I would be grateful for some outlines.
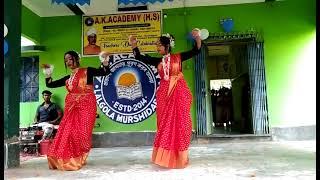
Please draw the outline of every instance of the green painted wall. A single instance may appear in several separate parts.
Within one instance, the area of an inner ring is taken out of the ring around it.
[[[313,125],[316,123],[315,96],[315,39],[316,26],[315,21],[315,0],[308,0],[303,2],[296,0],[291,0],[272,3],[262,3],[205,7],[198,7],[182,9],[176,9],[164,10],[168,17],[164,21],[164,30],[173,34],[178,38],[176,44],[187,46],[185,38],[188,32],[195,27],[208,29],[210,33],[218,32],[222,31],[219,22],[220,18],[232,17],[235,23],[234,31],[246,31],[252,28],[260,32],[264,39],[265,45],[265,60],[267,83],[267,88],[270,123],[271,127],[280,126],[290,126]],[[184,67],[189,66],[193,68],[185,70],[187,80],[194,93],[194,82],[193,61],[188,61]]]
[[[22,6],[21,16],[23,20],[21,23],[22,23],[21,28],[22,33],[25,37],[29,38],[37,43],[37,44],[40,43],[41,27],[41,17],[40,17],[34,13],[24,6]]]
[[[39,44],[46,46],[46,51],[38,54],[33,53],[29,54],[23,54],[23,56],[27,56],[40,55],[40,64],[47,63],[53,64],[55,67],[53,75],[54,80],[64,76],[68,73],[64,66],[64,61],[63,57],[65,52],[69,50],[74,50],[81,53],[81,16],[67,16],[65,17],[58,17],[42,18],[41,23],[41,43]],[[25,127],[32,123],[37,106],[42,102],[42,97],[40,93],[47,88],[53,92],[52,101],[58,103],[62,107],[64,107],[64,100],[66,93],[65,87],[51,89],[45,87],[44,76],[40,69],[39,80],[39,102],[31,103],[20,103],[21,110],[20,113],[20,126]],[[140,123],[132,125],[123,125],[112,121],[106,118],[99,110],[100,118],[96,121],[101,124],[100,128],[96,128],[95,131],[100,132],[108,132],[131,131],[155,131],[156,125],[155,118],[155,114],[148,119]],[[87,66],[98,67],[100,62],[97,57],[81,58],[81,65],[85,67]]]
[[[40,44],[41,21],[41,17],[40,17],[24,6],[22,6],[21,13],[21,34],[26,37],[32,40],[38,44]],[[28,127],[33,121],[35,114],[36,109],[39,103],[40,102],[30,102],[28,103],[20,103],[20,112],[19,117],[20,121],[19,126],[22,127]],[[22,53],[21,57],[35,56],[39,56],[40,53]],[[39,97],[41,101],[41,96],[39,96]],[[20,40],[20,35],[19,38]]]
[[[211,33],[222,31],[219,24],[220,18],[230,17],[234,19],[235,23],[234,31],[244,31],[254,28],[262,34],[265,42],[265,59],[270,123],[272,127],[279,126],[294,126],[315,124],[315,49],[312,48],[315,44],[315,0],[307,0],[302,3],[297,0],[291,0],[272,3],[261,3],[223,6],[186,8],[163,10],[168,16],[163,21],[163,28],[164,32],[169,32],[175,36],[176,40],[176,46],[173,51],[178,52],[191,48],[191,44],[186,41],[186,35],[191,29],[196,27],[208,29]],[[81,44],[81,17],[75,16],[61,17],[41,18],[41,28],[41,44],[47,47],[47,51],[40,54],[40,63],[52,63],[55,67],[53,78],[59,78],[66,74],[63,62],[63,54],[68,50],[72,49],[80,52]],[[95,131],[105,131],[109,132],[120,131],[155,131],[155,115],[143,122],[136,125],[121,125],[105,118],[102,114],[97,121],[103,126]],[[183,69],[185,77],[192,92],[195,93],[194,63],[193,59],[183,63]],[[64,105],[65,88],[59,88],[54,90],[54,96],[59,104]],[[80,61],[83,66],[98,66],[99,62],[97,58],[84,58]],[[195,129],[195,97],[193,97],[193,103],[191,111]],[[40,93],[44,88],[44,77],[40,73]],[[34,107],[29,106],[29,110],[24,110],[23,114],[35,111]],[[301,92],[307,93],[306,98],[300,95]],[[308,57],[305,53],[309,53]]]

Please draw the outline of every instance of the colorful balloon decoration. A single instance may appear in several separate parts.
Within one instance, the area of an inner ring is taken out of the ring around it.
[[[209,36],[209,31],[206,29],[201,29],[200,32],[200,36],[201,40],[204,40],[208,38]]]
[[[4,55],[6,55],[8,51],[9,47],[7,42],[4,38]],[[5,38],[8,33],[8,29],[6,25],[4,23],[4,36]]]
[[[7,44],[6,40],[4,40],[4,55],[6,55],[8,51],[9,47],[8,46],[8,42]]]
[[[233,20],[230,18],[228,19],[224,19],[220,20],[220,23],[225,33],[226,31],[227,33],[232,31],[234,24]]]
[[[6,25],[4,23],[4,36],[5,38],[8,33],[8,29]]]
[[[207,39],[209,36],[209,31],[206,29],[202,29],[200,30],[199,28],[195,28],[194,30],[198,30],[199,31],[200,39],[203,40]],[[192,32],[189,32],[187,36],[187,40],[193,42],[194,40],[192,34]]]

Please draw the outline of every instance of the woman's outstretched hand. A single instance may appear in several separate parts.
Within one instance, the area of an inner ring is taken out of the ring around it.
[[[43,72],[46,77],[46,78],[50,78],[52,74],[54,67],[53,65],[47,64],[42,64],[41,67],[43,70]]]
[[[198,50],[199,49],[201,48],[201,40],[200,33],[201,33],[200,29],[196,28],[192,30],[192,35],[196,42]]]
[[[109,57],[110,53],[108,52],[102,51],[101,53],[100,51],[99,58],[101,62],[104,66],[108,66],[109,64]]]
[[[132,49],[136,48],[137,46],[137,38],[135,36],[131,35],[129,37],[129,44],[131,45]]]

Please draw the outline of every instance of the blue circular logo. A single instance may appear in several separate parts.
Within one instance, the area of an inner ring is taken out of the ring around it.
[[[96,97],[98,106],[104,114],[112,120],[119,123],[126,124],[132,124],[142,122],[153,114],[156,108],[156,100],[155,95],[159,83],[160,77],[158,74],[157,69],[153,66],[149,66],[135,59],[134,58],[133,54],[122,54],[120,55],[112,55],[110,62],[110,69],[111,73],[107,76],[101,77],[96,77],[94,81],[94,90]]]
[[[88,26],[92,26],[94,23],[94,19],[90,17],[85,19],[85,24]]]

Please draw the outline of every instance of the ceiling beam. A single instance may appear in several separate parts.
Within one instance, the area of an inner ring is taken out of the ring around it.
[[[83,9],[80,9],[78,5],[74,4],[76,5],[70,4],[66,4],[67,7],[76,15],[84,15],[85,13],[81,10]]]
[[[148,10],[148,9],[146,5],[142,6],[138,6],[128,7],[118,7],[118,11],[135,11]]]

